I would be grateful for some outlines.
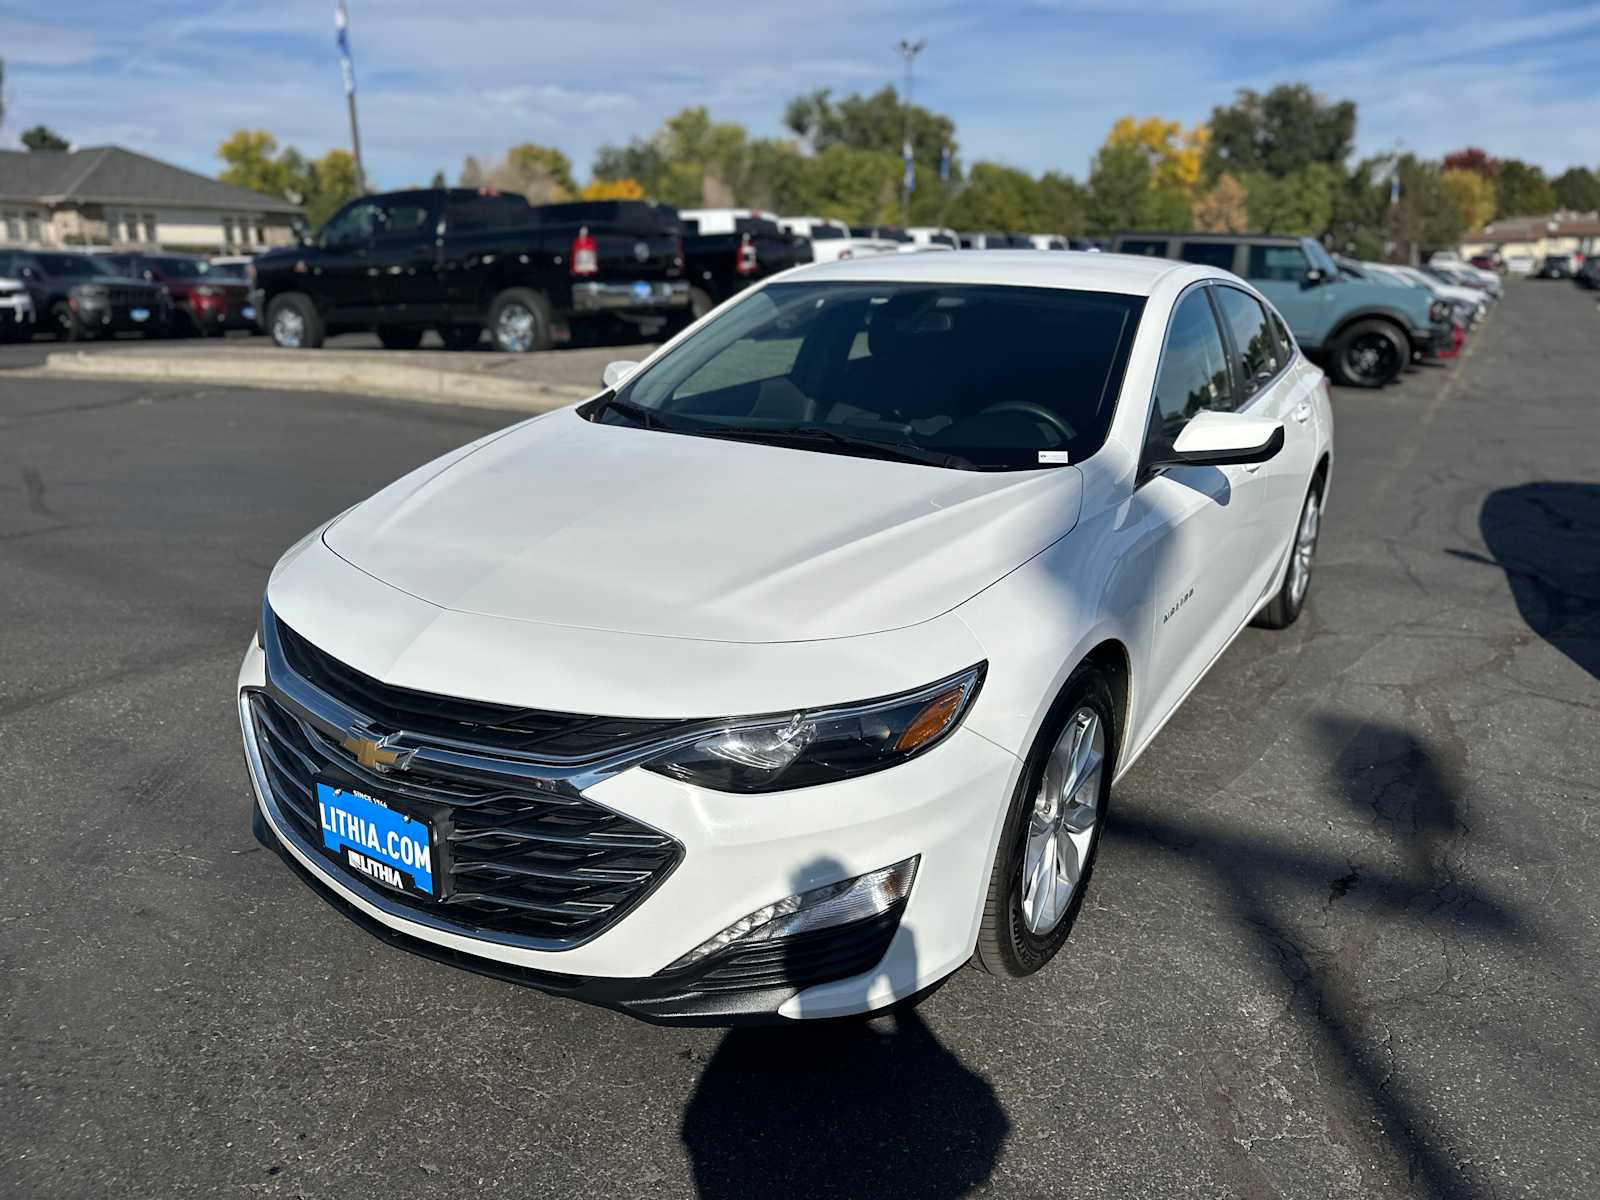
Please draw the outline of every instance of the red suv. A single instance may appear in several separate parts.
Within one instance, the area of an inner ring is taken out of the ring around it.
[[[255,311],[250,302],[248,282],[198,256],[161,253],[117,253],[100,255],[122,274],[159,283],[170,293],[173,306],[172,333],[179,335],[219,336],[231,329],[258,331]]]

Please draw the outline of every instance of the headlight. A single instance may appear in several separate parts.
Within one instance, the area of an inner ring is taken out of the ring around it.
[[[1448,320],[1451,313],[1450,305],[1442,300],[1435,300],[1430,304],[1429,313],[1431,322],[1439,322]]]
[[[647,769],[699,786],[726,792],[756,793],[805,787],[870,773],[907,761],[937,744],[957,727],[977,696],[987,663],[980,663],[962,672],[912,692],[856,704],[730,721],[717,730],[645,764]]]

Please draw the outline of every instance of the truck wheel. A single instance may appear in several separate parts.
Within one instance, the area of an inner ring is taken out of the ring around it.
[[[1336,382],[1346,386],[1366,388],[1379,388],[1394,380],[1410,360],[1410,342],[1405,333],[1389,321],[1374,318],[1355,322],[1336,336],[1331,348],[1330,368]]]
[[[450,324],[437,327],[437,331],[448,351],[464,351],[473,349],[479,344],[483,330],[480,324]]]
[[[317,348],[322,345],[324,334],[323,322],[309,297],[298,293],[287,293],[274,298],[267,309],[267,327],[276,345],[286,348]]]
[[[382,325],[377,328],[377,335],[384,348],[394,350],[415,350],[420,344],[424,332],[421,328],[387,325]]]
[[[542,295],[525,288],[514,288],[501,292],[492,302],[489,312],[489,329],[495,348],[508,352],[523,352],[547,350],[553,346],[553,324],[548,302]]]
[[[50,308],[54,327],[58,340],[66,342],[75,342],[87,340],[89,334],[78,321],[70,306],[64,301],[59,301]]]

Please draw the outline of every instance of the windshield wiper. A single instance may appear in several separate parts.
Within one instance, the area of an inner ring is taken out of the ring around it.
[[[600,416],[607,411],[613,411],[633,420],[643,428],[652,429],[669,429],[673,427],[661,421],[658,414],[650,409],[620,398],[614,390],[600,398],[596,405],[591,411],[591,418]]]
[[[959,469],[972,469],[976,464],[958,455],[926,448],[904,441],[884,441],[818,425],[784,426],[709,425],[690,431],[707,436],[736,438],[741,440],[782,442],[826,442],[877,458]]]

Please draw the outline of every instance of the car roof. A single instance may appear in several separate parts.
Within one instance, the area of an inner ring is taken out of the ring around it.
[[[1224,277],[1215,270],[1173,260],[1110,253],[1074,254],[1052,251],[997,250],[993,251],[967,251],[960,254],[906,254],[878,255],[809,265],[781,275],[782,280],[829,281],[960,283],[1059,288],[1143,296],[1150,295],[1159,281],[1175,272],[1188,272],[1197,278]]]
[[[1278,234],[1236,233],[1176,232],[1170,231],[1121,231],[1111,236],[1111,240],[1168,240],[1179,239],[1189,242],[1241,243],[1246,242],[1297,245],[1307,240],[1304,236]]]

